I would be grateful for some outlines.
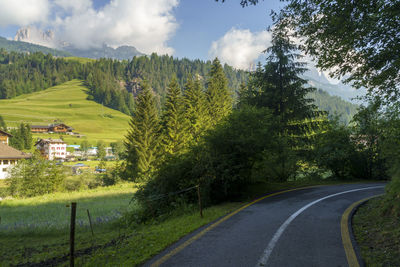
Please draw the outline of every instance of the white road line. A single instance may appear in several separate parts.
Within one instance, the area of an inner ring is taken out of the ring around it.
[[[383,186],[374,186],[376,187],[371,187],[356,189],[351,190],[337,193],[330,195],[327,196],[314,201],[306,205],[294,213],[282,224],[273,237],[269,243],[263,254],[257,264],[256,267],[262,266],[266,266],[270,256],[274,248],[280,237],[289,225],[297,216],[310,207],[319,202],[329,198],[348,193],[365,190],[380,188],[385,187]]]

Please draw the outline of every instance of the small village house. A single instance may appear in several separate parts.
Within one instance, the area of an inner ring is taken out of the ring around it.
[[[0,143],[2,143],[8,145],[8,140],[11,136],[12,138],[12,135],[4,131],[0,130]]]
[[[0,179],[4,179],[8,177],[9,171],[19,160],[29,158],[31,157],[31,155],[20,151],[12,147],[8,146],[8,138],[12,136],[11,135],[5,132],[0,130]]]
[[[67,155],[67,151],[66,149],[67,145],[63,140],[59,139],[41,139],[35,144],[36,148],[40,151],[42,156],[47,159],[49,160],[60,159],[65,160]]]
[[[73,128],[64,124],[60,123],[62,124],[51,124],[46,126],[40,125],[31,125],[31,132],[34,133],[68,133],[73,131]]]

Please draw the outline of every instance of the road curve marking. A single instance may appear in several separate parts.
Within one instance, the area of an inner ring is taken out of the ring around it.
[[[362,203],[370,199],[381,195],[373,195],[375,196],[368,197],[353,203],[353,204],[348,207],[343,214],[341,220],[341,233],[343,246],[345,251],[347,260],[349,267],[360,267],[360,265],[357,257],[350,237],[349,222],[350,216],[353,210]]]
[[[290,216],[279,228],[274,235],[261,257],[256,266],[258,267],[261,266],[266,266],[270,256],[272,252],[280,237],[293,220],[304,211],[310,207],[326,199],[334,197],[340,195],[353,192],[372,189],[381,188],[384,186],[375,186],[373,187],[368,187],[350,190],[332,194],[316,200],[304,206]]]
[[[158,267],[170,258],[185,248],[205,234],[220,224],[233,216],[248,207],[258,202],[267,198],[285,193],[289,192],[318,187],[322,186],[320,185],[315,185],[317,186],[312,186],[296,188],[277,192],[269,194],[265,196],[259,198],[247,204],[223,217],[200,232],[186,241],[184,243],[172,250],[168,253],[150,265],[152,267]]]

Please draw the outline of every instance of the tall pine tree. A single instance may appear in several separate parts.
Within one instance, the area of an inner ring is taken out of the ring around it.
[[[201,82],[198,80],[189,79],[185,85],[184,98],[185,111],[186,117],[189,121],[190,125],[189,130],[191,137],[192,143],[197,143],[201,137],[210,126],[210,118],[207,107],[207,102],[206,98]]]
[[[208,102],[211,121],[212,126],[214,126],[231,112],[233,103],[232,92],[228,88],[228,81],[218,58],[215,58],[212,64],[211,68],[207,82],[207,89],[206,93]]]
[[[131,179],[135,181],[141,181],[149,179],[154,172],[159,157],[160,141],[160,122],[157,110],[154,96],[147,82],[142,82],[142,90],[138,96],[136,102],[136,108],[129,124],[130,128],[126,137],[125,144],[127,152],[127,158],[126,175]]]
[[[291,174],[295,173],[296,167],[300,154],[310,149],[313,137],[320,128],[325,119],[322,112],[318,111],[312,99],[307,98],[307,94],[315,90],[315,89],[306,85],[308,82],[300,77],[306,70],[305,63],[298,62],[302,55],[296,54],[297,48],[295,44],[290,40],[290,36],[284,25],[278,22],[272,32],[272,46],[267,49],[268,55],[266,65],[262,68],[260,64],[256,71],[251,75],[248,90],[242,93],[240,102],[260,107],[266,107],[271,110],[275,118],[275,131],[276,148],[273,153],[266,154],[266,161],[273,162],[275,176],[280,180],[287,180]]]
[[[182,93],[176,78],[175,76],[171,81],[168,87],[166,98],[165,106],[162,119],[163,133],[162,139],[164,148],[163,151],[170,155],[184,152],[184,151],[188,144],[189,140],[189,120],[185,116],[184,109],[184,105]]]

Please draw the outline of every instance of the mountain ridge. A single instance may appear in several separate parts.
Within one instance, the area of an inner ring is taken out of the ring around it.
[[[77,48],[70,44],[62,40],[57,40],[55,33],[51,30],[43,31],[35,27],[27,26],[19,29],[14,37],[14,41],[21,41],[35,44],[56,49],[67,52],[74,56],[81,57],[86,57],[95,59],[104,58],[109,58],[121,60],[126,60],[131,59],[135,56],[141,56],[146,55],[139,51],[133,46],[126,45],[120,46],[116,48],[111,47],[104,43],[101,47],[97,48],[93,48],[83,49]]]

